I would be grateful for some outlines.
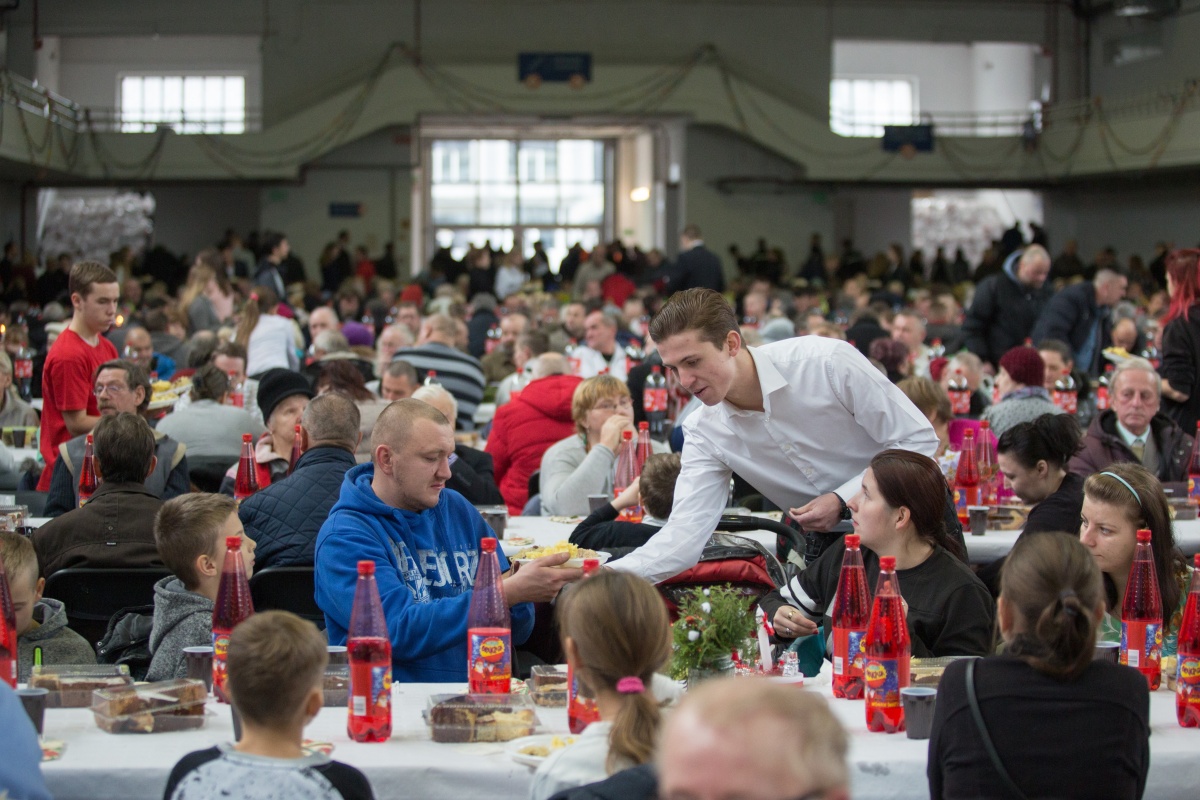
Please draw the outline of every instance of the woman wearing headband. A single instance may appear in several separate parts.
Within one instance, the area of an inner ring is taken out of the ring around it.
[[[1189,567],[1175,544],[1166,496],[1158,480],[1140,464],[1118,463],[1101,472],[1091,475],[1085,482],[1081,518],[1080,539],[1091,553],[1103,575],[1107,612],[1101,622],[1099,637],[1102,641],[1120,641],[1120,611],[1136,547],[1136,530],[1145,528],[1152,532],[1151,542],[1164,614],[1163,656],[1176,655],[1176,641],[1189,579]]]
[[[931,798],[1018,797],[1142,797],[1149,766],[1149,696],[1147,683],[1136,671],[1093,658],[1098,622],[1105,613],[1104,582],[1093,558],[1078,540],[1058,534],[1040,533],[1020,537],[1003,567],[997,621],[1005,643],[1004,654],[971,661],[957,661],[947,666],[939,685],[928,754],[928,778]],[[971,680],[982,725],[976,718],[967,689]],[[984,741],[985,731],[995,750],[994,761]],[[1082,731],[1087,731],[1088,747],[1079,746]],[[1048,764],[1069,764],[1071,769],[1046,768]]]
[[[652,760],[660,722],[659,700],[668,698],[666,689],[673,689],[675,684],[656,674],[671,655],[671,638],[668,618],[662,598],[650,583],[629,573],[606,571],[589,577],[560,596],[556,613],[563,649],[578,681],[593,690],[601,720],[588,726],[573,745],[554,752],[538,768],[531,787],[530,800],[543,800],[563,790],[603,780],[614,773]]]

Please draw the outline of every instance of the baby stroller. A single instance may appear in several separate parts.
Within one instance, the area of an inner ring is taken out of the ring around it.
[[[657,584],[673,621],[678,617],[678,603],[684,593],[698,587],[729,584],[756,602],[763,596],[783,585],[786,581],[785,571],[776,555],[755,540],[735,535],[739,531],[769,530],[777,535],[777,553],[783,553],[788,546],[803,552],[802,533],[784,524],[767,518],[739,516],[723,516],[705,548],[697,565]]]

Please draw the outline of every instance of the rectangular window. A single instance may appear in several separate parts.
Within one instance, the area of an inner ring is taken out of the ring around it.
[[[177,75],[126,75],[121,77],[119,102],[122,132],[151,132],[161,125],[168,125],[181,134],[210,133],[244,133],[246,129],[246,79],[244,75]]]
[[[830,104],[830,126],[832,131],[840,135],[850,137],[883,137],[883,125],[911,125],[916,123],[918,118],[917,95],[915,83],[912,79],[891,77],[884,79],[862,78],[836,78],[831,81]]]

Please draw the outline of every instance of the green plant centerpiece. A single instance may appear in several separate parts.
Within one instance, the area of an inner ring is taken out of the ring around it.
[[[755,635],[755,618],[752,609],[752,599],[729,585],[704,588],[696,588],[685,594],[679,604],[679,617],[673,625],[673,646],[672,676],[677,679],[687,679],[689,683],[708,677],[714,677],[733,673],[732,653],[740,648]]]

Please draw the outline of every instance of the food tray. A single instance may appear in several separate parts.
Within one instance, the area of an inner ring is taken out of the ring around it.
[[[537,665],[532,668],[532,677],[530,683],[530,696],[536,705],[546,707],[566,707],[568,699],[568,674],[566,665]]]
[[[348,707],[349,703],[350,680],[349,667],[345,665],[328,666],[325,671],[323,681],[324,707]]]
[[[127,665],[94,665],[37,665],[33,667],[29,683],[30,688],[44,688],[48,690],[46,708],[88,708],[92,705],[94,691],[100,689],[117,690],[134,684]]]
[[[196,679],[179,679],[132,686],[123,689],[94,691],[92,708],[97,726],[110,733],[157,733],[201,728],[205,723],[205,706],[207,691],[203,681]]]
[[[424,715],[430,727],[433,741],[445,743],[489,742],[505,742],[532,735],[538,728],[539,720],[532,702],[527,695],[483,694],[440,694],[430,697]]]
[[[572,558],[557,566],[561,568],[573,568],[578,569],[582,568],[586,558],[596,558],[601,566],[611,558],[611,553],[600,551],[592,555],[583,556]],[[509,561],[525,564],[537,559],[523,556],[529,550],[525,550],[511,557]]]
[[[970,658],[975,658],[979,656],[945,656],[947,657],[913,658],[910,662],[910,685],[918,686],[938,687],[943,673],[947,666],[955,661]]]

